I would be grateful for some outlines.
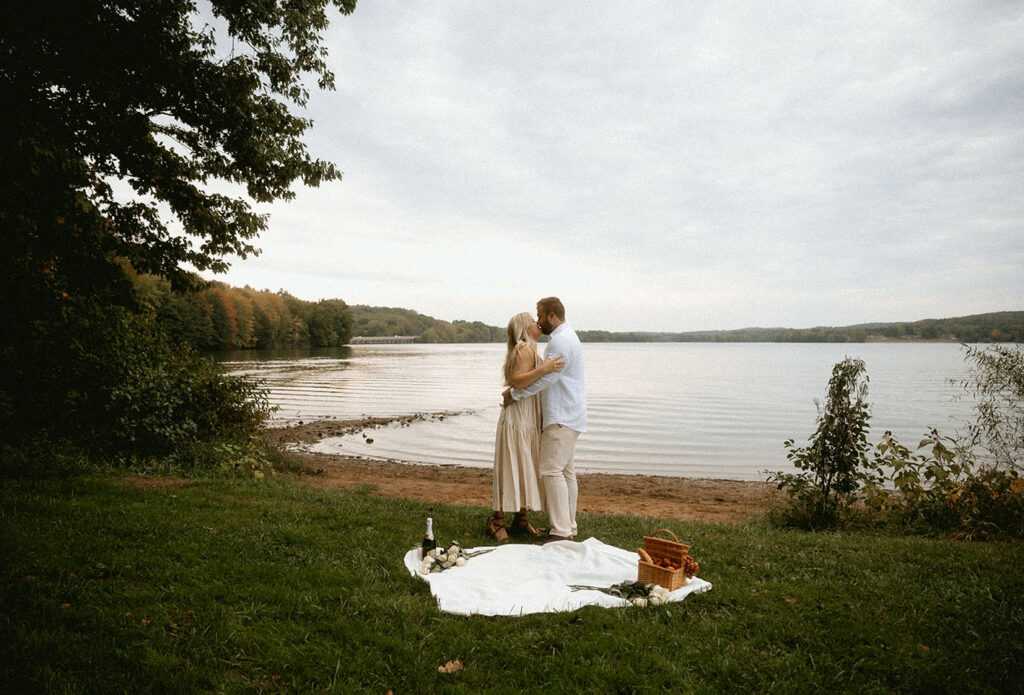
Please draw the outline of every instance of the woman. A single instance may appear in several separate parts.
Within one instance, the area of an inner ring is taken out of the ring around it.
[[[497,427],[494,462],[493,489],[493,512],[484,530],[500,542],[508,542],[508,533],[540,536],[539,532],[529,523],[526,515],[527,509],[539,510],[544,507],[543,491],[536,468],[540,452],[541,412],[539,396],[529,396],[502,408]],[[505,386],[521,389],[532,383],[545,374],[560,370],[565,364],[561,357],[542,360],[537,351],[537,339],[541,334],[541,329],[531,314],[521,313],[511,318],[507,327],[507,351],[503,372]],[[516,512],[512,525],[506,530],[504,516],[505,511]]]

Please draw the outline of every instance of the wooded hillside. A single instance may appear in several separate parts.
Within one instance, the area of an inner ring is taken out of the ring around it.
[[[633,332],[577,331],[583,342],[869,342],[902,341],[989,342],[1024,342],[1024,311],[998,312],[943,319],[926,319],[913,322],[872,323],[838,327],[817,327],[805,329],[777,328],[750,328],[721,331],[704,331],[673,333],[661,332]]]
[[[475,343],[504,342],[505,328],[474,321],[443,321],[409,309],[346,304],[342,299],[327,299],[314,302],[299,299],[283,291],[256,290],[196,279],[201,289],[188,292],[174,292],[167,281],[152,275],[135,275],[134,280],[139,295],[173,337],[201,349],[235,349],[289,347],[329,347],[347,344],[352,337],[418,336],[418,343]],[[582,342],[840,342],[935,341],[975,343],[1024,342],[1024,310],[910,322],[872,323],[840,327],[788,328],[750,328],[731,330],[679,332],[618,332],[578,330]]]
[[[350,307],[353,323],[353,335],[373,337],[399,335],[411,336],[415,335],[420,336],[420,342],[431,343],[459,343],[504,342],[505,327],[493,327],[478,321],[473,322],[459,321],[447,322],[423,315],[409,309],[356,305]]]

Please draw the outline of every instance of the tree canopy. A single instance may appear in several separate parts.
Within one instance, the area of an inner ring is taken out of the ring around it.
[[[252,3],[245,0],[210,0],[208,17],[203,18],[193,0],[57,0],[53,2],[7,4],[0,29],[0,79],[5,97],[3,124],[5,182],[14,209],[5,211],[4,225],[15,224],[14,232],[66,239],[82,228],[68,208],[95,210],[110,233],[109,250],[129,260],[137,270],[180,279],[180,263],[187,262],[200,270],[224,271],[227,253],[244,257],[257,251],[251,242],[266,226],[266,217],[255,213],[248,199],[217,192],[227,184],[241,186],[252,201],[262,202],[291,197],[293,181],[314,185],[341,177],[335,165],[310,156],[301,138],[312,122],[289,109],[305,106],[310,93],[303,79],[311,75],[322,90],[334,87],[320,38],[328,25],[327,5],[334,5],[343,13],[353,12],[355,0],[295,0]]]
[[[127,419],[153,417],[161,402],[144,407],[130,392],[142,372],[180,374],[177,392],[186,392],[193,377],[218,388],[214,373],[183,358],[153,332],[130,278],[134,271],[162,276],[183,290],[195,282],[194,270],[224,271],[230,254],[244,258],[258,252],[253,242],[268,223],[255,204],[293,197],[294,183],[314,186],[342,176],[335,165],[310,155],[302,138],[313,123],[301,114],[313,88],[332,89],[334,78],[327,66],[323,37],[330,9],[351,14],[356,0],[209,0],[200,5],[193,0],[54,0],[50,2],[3,3],[0,18],[0,191],[0,431],[93,419],[96,431],[122,428]],[[126,359],[145,353],[150,360],[126,371]]]

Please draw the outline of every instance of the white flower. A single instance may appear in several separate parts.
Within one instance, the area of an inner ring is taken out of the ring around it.
[[[633,605],[641,608],[646,607],[648,602],[646,598],[639,597],[632,600]]]
[[[661,605],[668,602],[670,597],[670,592],[664,586],[656,585],[651,591],[650,600],[653,605]]]
[[[457,542],[446,549],[443,547],[433,549],[423,558],[419,566],[419,573],[426,574],[441,572],[456,566],[466,566],[468,559],[468,555]]]

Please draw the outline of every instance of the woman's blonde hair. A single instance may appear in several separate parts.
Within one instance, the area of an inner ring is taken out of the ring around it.
[[[523,312],[512,317],[509,321],[506,332],[507,346],[507,352],[503,370],[504,381],[505,385],[511,385],[512,377],[519,345],[531,345],[533,342],[529,334],[529,327],[535,320],[529,312]]]

